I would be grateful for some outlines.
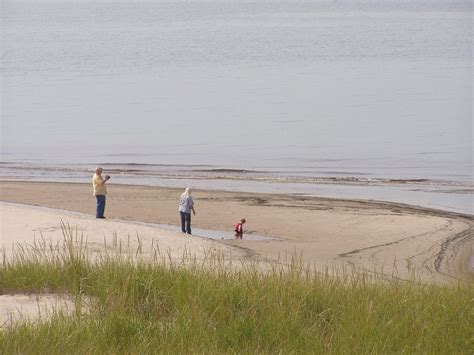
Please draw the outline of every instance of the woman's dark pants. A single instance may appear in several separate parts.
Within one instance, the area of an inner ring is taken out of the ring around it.
[[[181,229],[183,233],[191,234],[191,215],[190,213],[180,212],[181,220]]]
[[[104,218],[104,214],[106,201],[106,196],[104,195],[96,195],[97,204],[96,209],[96,218]]]

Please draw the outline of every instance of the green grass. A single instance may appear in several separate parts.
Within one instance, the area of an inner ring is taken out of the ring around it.
[[[78,307],[86,298],[93,301],[88,313],[77,312],[69,317],[58,314],[48,321],[40,324],[21,323],[0,331],[0,353],[10,354],[117,353],[375,353],[406,353],[472,354],[474,347],[474,288],[472,282],[447,286],[431,285],[395,280],[372,282],[367,275],[351,273],[345,277],[332,277],[327,273],[320,274],[313,271],[301,271],[300,265],[277,268],[265,274],[252,267],[232,271],[228,268],[208,267],[194,262],[186,267],[154,261],[145,263],[129,258],[107,256],[91,260],[82,245],[69,240],[61,247],[22,249],[9,261],[4,260],[0,270],[0,293],[45,292],[69,293],[76,296]]]

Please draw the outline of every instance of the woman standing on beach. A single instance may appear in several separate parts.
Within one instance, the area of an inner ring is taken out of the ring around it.
[[[194,204],[193,200],[191,196],[191,192],[189,188],[186,188],[184,192],[181,196],[179,204],[179,209],[181,220],[181,229],[183,233],[191,234],[191,210],[195,216],[196,213],[194,209]]]

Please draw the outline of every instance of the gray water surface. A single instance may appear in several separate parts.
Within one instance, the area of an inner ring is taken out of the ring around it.
[[[467,184],[473,181],[472,158],[472,3],[463,1],[367,1],[267,1],[263,2],[223,1],[70,1],[7,0],[2,2],[1,158],[3,162],[67,165],[115,163],[165,164],[268,171],[277,175],[438,180]],[[420,194],[412,194],[409,199],[416,202]]]

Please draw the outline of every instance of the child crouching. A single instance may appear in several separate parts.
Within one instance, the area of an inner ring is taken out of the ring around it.
[[[243,224],[247,223],[245,218],[241,218],[234,226],[235,238],[238,239],[242,239],[243,237],[244,230],[243,229]]]

